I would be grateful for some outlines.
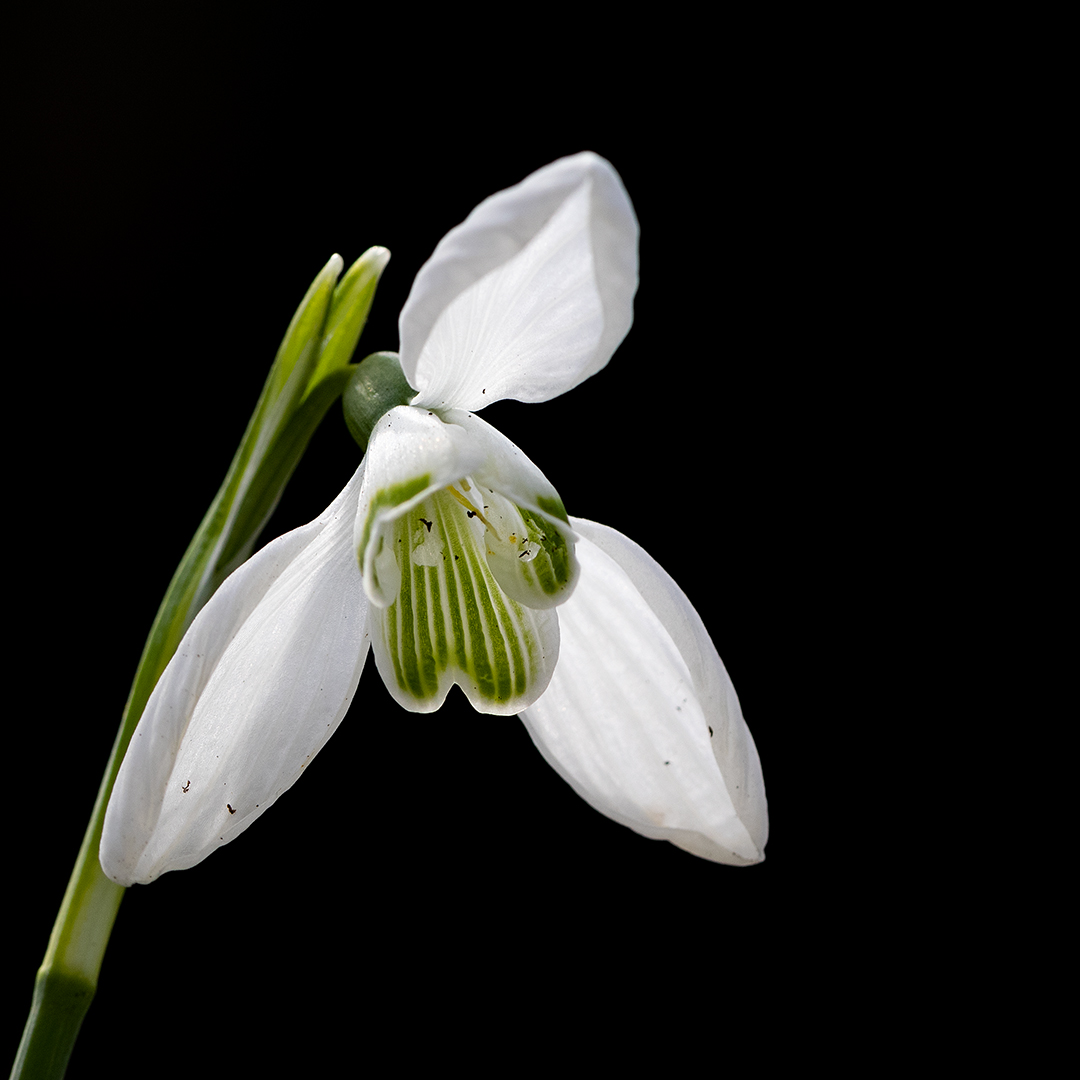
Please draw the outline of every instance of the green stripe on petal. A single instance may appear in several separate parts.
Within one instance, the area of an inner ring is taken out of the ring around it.
[[[392,600],[399,587],[398,575],[396,569],[400,564],[396,554],[387,544],[387,538],[385,530],[380,534],[373,535],[380,512],[398,506],[419,494],[431,484],[430,473],[377,489],[369,501],[360,540],[357,546],[357,554],[361,570],[367,580],[366,586],[369,597],[374,603],[380,603],[384,606]]]
[[[546,496],[538,493],[535,497],[537,506],[545,513],[569,525],[569,520],[564,506],[561,499],[558,495],[550,496]]]
[[[572,593],[577,575],[577,564],[573,553],[574,533],[557,490],[518,447],[476,415],[457,409],[444,412],[447,425],[465,433],[483,461],[478,466],[462,470],[483,494],[483,512],[489,521],[489,565],[502,588],[516,601],[530,607],[551,607],[566,601]]]
[[[573,534],[535,510],[516,504],[487,488],[483,511],[488,527],[485,537],[488,565],[502,589],[512,598],[527,607],[549,608],[566,601],[576,581],[577,564],[573,554]]]
[[[526,607],[505,593],[490,569],[484,510],[473,511],[444,488],[427,497],[385,528],[385,542],[397,557],[402,582],[394,602],[374,614],[373,647],[380,672],[393,697],[411,711],[426,712],[438,709],[452,685],[457,683],[478,711],[512,715],[535,701],[546,687],[558,656],[558,625],[555,611]]]
[[[533,558],[528,565],[535,575],[538,585],[547,596],[556,597],[569,587],[573,579],[574,571],[573,550],[562,531],[539,516],[524,508],[519,508],[530,536],[538,534],[542,557]]]

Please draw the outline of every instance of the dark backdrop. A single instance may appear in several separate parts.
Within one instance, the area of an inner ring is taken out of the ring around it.
[[[669,570],[700,610],[736,684],[763,760],[773,823],[766,863],[744,871],[715,866],[620,827],[589,808],[544,764],[518,721],[477,715],[458,697],[429,718],[400,712],[369,665],[349,717],[303,779],[248,833],[197,868],[130,891],[122,906],[71,1072],[84,1077],[106,1059],[168,1076],[283,1072],[347,1048],[359,1067],[364,1049],[390,1039],[406,1060],[419,1027],[455,1058],[482,1053],[490,1029],[556,1049],[567,1025],[632,1042],[639,1014],[723,1040],[754,1030],[761,1001],[800,976],[802,950],[816,938],[814,869],[838,856],[832,829],[843,778],[830,774],[829,674],[807,659],[808,642],[830,655],[817,550],[834,496],[829,429],[816,418],[830,290],[813,258],[827,232],[810,191],[821,162],[814,117],[749,64],[736,79],[723,65],[734,46],[686,55],[667,40],[546,39],[547,49],[441,52],[432,26],[424,52],[374,33],[349,39],[330,25],[173,15],[148,24],[132,6],[42,14],[21,27],[11,78],[9,245],[9,562],[16,635],[8,679],[31,690],[7,713],[17,746],[8,777],[8,878],[20,919],[4,968],[9,990],[26,1004],[148,628],[173,570],[226,469],[291,314],[313,276],[335,250],[349,263],[373,243],[392,252],[360,350],[397,347],[396,319],[416,271],[442,235],[483,198],[563,154],[595,149],[619,169],[641,222],[641,281],[634,327],[608,367],[569,395],[543,405],[495,404],[484,415],[522,447],[557,485],[570,512],[625,530]],[[327,416],[265,536],[269,538],[313,518],[343,486],[359,459],[336,409]],[[16,1003],[5,1029],[13,1055],[24,1015]]]

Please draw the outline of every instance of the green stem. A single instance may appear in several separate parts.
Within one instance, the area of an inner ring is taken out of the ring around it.
[[[336,255],[317,277],[294,316],[227,476],[176,570],[147,639],[88,826],[36,980],[31,1009],[11,1076],[12,1080],[62,1080],[81,1025],[94,994],[103,958],[124,890],[104,876],[97,857],[106,808],[123,757],[148,698],[190,624],[225,576],[248,557],[255,541],[329,406],[341,395],[354,368],[349,364],[388,253],[375,247],[364,254],[335,286],[342,263]]]
[[[232,469],[193,539],[167,591],[148,637],[80,850],[55,923],[43,963],[37,973],[31,1010],[12,1072],[12,1080],[50,1080],[63,1076],[83,1019],[94,994],[103,957],[125,889],[106,878],[99,865],[98,851],[105,812],[120,764],[149,695],[176,648],[193,613],[198,591],[194,584],[206,578],[206,566],[217,547],[211,534],[220,519],[221,506],[235,490],[235,468]],[[236,456],[243,457],[244,444]]]
[[[12,1072],[12,1080],[58,1080],[63,1076],[83,1019],[94,994],[103,957],[124,890],[104,876],[97,857],[106,808],[123,757],[148,698],[194,616],[210,596],[219,579],[218,565],[224,548],[236,548],[236,531],[229,525],[243,518],[260,521],[266,514],[232,512],[239,502],[274,503],[333,397],[325,392],[311,396],[319,402],[316,416],[299,409],[295,415],[304,417],[307,437],[298,437],[294,426],[286,425],[257,462],[252,460],[252,447],[260,432],[256,420],[266,403],[261,400],[224,482],[183,557],[165,595],[145,645],[84,838],[55,923],[43,963],[37,973],[31,1010]],[[291,452],[291,461],[269,471],[278,490],[268,494],[265,485],[242,481],[244,476],[268,460],[279,460],[283,440]],[[250,548],[255,536],[241,538],[240,548]],[[345,381],[346,373],[327,383]]]
[[[124,889],[106,878],[100,868],[97,854],[105,808],[128,739],[124,739],[124,725],[119,733],[53,930],[43,963],[37,973],[31,1009],[13,1069],[12,1079],[41,1080],[63,1077],[83,1019],[93,997],[103,956]]]

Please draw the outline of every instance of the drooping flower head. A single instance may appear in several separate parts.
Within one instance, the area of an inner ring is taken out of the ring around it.
[[[576,581],[575,536],[555,488],[521,451],[473,413],[504,397],[539,402],[566,392],[605,365],[630,326],[637,279],[637,224],[627,195],[612,168],[593,154],[581,154],[543,168],[522,184],[487,199],[442,240],[419,274],[400,317],[401,371],[416,395],[381,418],[371,433],[357,519],[357,544],[367,597],[382,612],[374,618],[373,641],[378,667],[390,691],[404,707],[426,711],[438,708],[454,681],[481,711],[513,715],[535,701],[546,687],[559,655],[557,605],[569,598]]]
[[[554,163],[484,202],[443,239],[418,275],[400,318],[401,364],[377,408],[358,370],[359,404],[349,423],[366,456],[339,498],[315,521],[267,545],[226,581],[198,616],[150,698],[117,779],[100,848],[106,874],[125,885],[192,865],[240,833],[292,784],[346,715],[371,641],[381,678],[402,707],[424,713],[438,708],[455,682],[478,711],[520,715],[542,754],[584,799],[616,821],[712,860],[740,865],[762,860],[768,821],[759,761],[732,685],[700,618],[675,584],[639,547],[609,528],[568,516],[554,486],[518,448],[474,413],[500,397],[539,402],[566,392],[604,366],[630,327],[637,280],[637,223],[624,188],[611,166],[591,153]]]

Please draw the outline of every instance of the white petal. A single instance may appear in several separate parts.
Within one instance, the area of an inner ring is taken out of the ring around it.
[[[241,833],[299,778],[302,770],[332,735],[354,695],[368,647],[368,608],[353,547],[353,529],[363,470],[362,465],[338,498],[318,519],[271,542],[227,579],[195,619],[151,695],[122,764],[106,814],[99,855],[104,872],[119,884],[147,883],[167,871],[190,867]]]
[[[446,235],[418,274],[399,320],[402,369],[409,382],[419,392],[414,404],[437,408],[477,409],[502,398],[541,402],[565,392],[604,367],[631,326],[637,282],[637,222],[627,194],[612,166],[594,154],[584,153],[555,162],[478,205],[466,220]]]
[[[767,808],[760,762],[732,683],[699,616],[677,585],[646,552],[613,529],[575,518],[570,521],[579,535],[580,580],[572,598],[560,608],[561,656],[545,696],[521,716],[543,756],[584,799],[604,814],[646,836],[665,840],[704,858],[737,866],[763,860],[768,831]]]

